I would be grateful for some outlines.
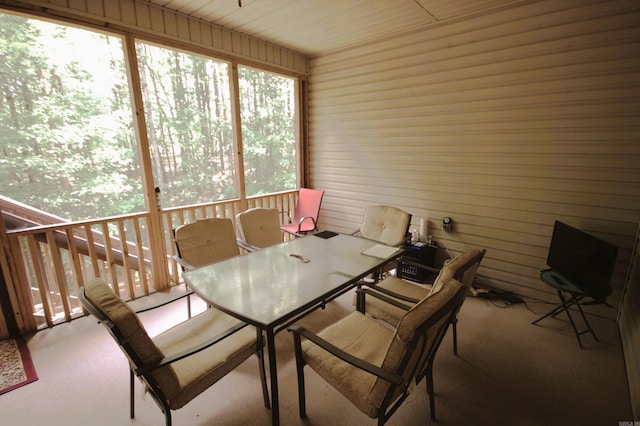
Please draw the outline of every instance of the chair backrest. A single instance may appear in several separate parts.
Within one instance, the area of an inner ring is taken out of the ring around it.
[[[164,358],[163,354],[150,337],[134,311],[116,295],[102,279],[94,279],[84,284],[80,292],[80,300],[84,307],[109,329],[111,334],[125,354],[134,370],[157,362]],[[152,388],[156,395],[171,398],[173,392],[180,388],[177,377],[171,366],[165,366],[143,376],[148,385]]]
[[[294,216],[291,221],[295,224],[299,224],[301,219],[305,218],[300,225],[299,232],[305,232],[315,230],[319,214],[324,191],[306,188],[301,188],[299,191],[297,204],[294,210]]]
[[[382,365],[382,369],[398,374],[403,377],[406,386],[423,376],[432,362],[449,325],[455,313],[464,300],[466,291],[464,285],[455,279],[449,279],[443,285],[440,291],[424,298],[414,306],[400,319]],[[388,381],[378,378],[371,389],[370,400],[377,408],[391,403],[405,390],[400,387],[392,387]]]
[[[240,213],[236,217],[236,226],[239,238],[254,247],[262,248],[283,242],[283,236],[280,227],[279,213],[277,209],[253,208]]]
[[[407,235],[411,221],[412,215],[396,207],[383,205],[371,206],[366,207],[363,217],[362,223],[359,231],[360,235],[366,238],[371,239],[390,246],[398,246],[404,241]]]
[[[454,278],[462,283],[467,289],[471,287],[475,278],[479,266],[486,252],[486,249],[481,250],[476,248],[472,248],[460,254],[443,266],[435,280],[429,294],[433,294],[439,291],[444,283],[450,279]]]
[[[235,233],[231,219],[221,218],[205,218],[175,228],[174,235],[179,257],[193,267],[199,267],[235,256],[240,255]]]

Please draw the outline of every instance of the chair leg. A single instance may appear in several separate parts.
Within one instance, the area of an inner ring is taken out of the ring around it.
[[[171,412],[170,410],[166,410],[165,413],[165,422],[166,426],[171,426],[172,422],[171,416]]]
[[[135,416],[134,397],[134,378],[135,378],[133,370],[130,367],[130,417],[132,420]]]
[[[305,397],[304,368],[304,360],[302,355],[301,346],[301,339],[300,334],[294,333],[294,342],[296,361],[296,365],[298,384],[299,408],[299,417],[302,419],[306,418],[306,401]]]
[[[430,416],[432,421],[436,421],[435,402],[435,398],[433,378],[433,367],[431,361],[427,369],[426,382],[427,392],[429,396],[430,408]]]
[[[191,295],[187,295],[187,304],[188,318],[190,319],[192,317],[191,304]]]
[[[451,322],[452,322],[453,343],[453,351],[454,355],[458,355],[457,334],[457,323],[458,321],[456,316],[454,316]]]

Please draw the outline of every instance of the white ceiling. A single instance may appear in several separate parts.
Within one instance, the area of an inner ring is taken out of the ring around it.
[[[523,3],[523,0],[148,0],[150,3],[279,45],[310,56],[314,56],[401,34],[422,30],[439,22],[481,14]]]

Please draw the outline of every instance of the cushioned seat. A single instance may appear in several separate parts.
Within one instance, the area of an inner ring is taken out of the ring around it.
[[[362,222],[359,229],[351,234],[375,241],[385,245],[397,247],[402,245],[408,240],[407,235],[411,220],[412,215],[394,206],[380,205],[366,207],[363,216]],[[362,282],[378,281],[382,276],[384,272],[396,267],[395,262],[392,262],[375,272]]]
[[[231,219],[222,218],[204,218],[177,227],[173,232],[177,255],[172,256],[183,270],[189,270],[232,257],[240,255],[240,248],[242,242],[236,238]],[[191,317],[191,309],[190,296],[194,292],[188,288],[186,295],[188,299],[188,316]]]
[[[283,236],[280,225],[279,213],[277,209],[253,208],[240,213],[236,217],[236,226],[240,240],[246,244],[249,251],[255,250],[277,244],[283,242]]]
[[[184,269],[188,270],[240,255],[238,243],[231,219],[223,218],[204,218],[179,226],[174,231],[174,237],[178,253],[174,258]]]
[[[409,394],[414,384],[426,377],[431,406],[431,415],[435,418],[432,372],[434,357],[453,314],[464,299],[464,286],[455,279],[444,282],[439,292],[421,300],[405,313],[393,329],[374,319],[356,311],[328,327],[316,335],[299,326],[289,328],[294,334],[299,390],[300,418],[306,417],[304,378],[304,365],[309,366],[365,414],[372,418],[377,418],[380,424],[384,423]],[[377,297],[375,290],[365,289],[366,297]],[[317,403],[322,398],[314,398]],[[303,342],[302,337],[308,339]]]
[[[474,248],[462,253],[444,265],[430,288],[405,281],[396,277],[390,276],[379,282],[370,285],[400,303],[411,306],[429,295],[439,291],[443,283],[454,277],[463,283],[466,288],[470,288],[475,278],[477,270],[486,251]],[[404,313],[404,310],[377,298],[367,298],[364,308],[365,312],[392,325],[396,325]],[[454,353],[457,353],[456,319],[454,317]],[[359,305],[359,310],[364,310]]]
[[[361,225],[359,230],[353,233],[365,238],[377,241],[383,244],[391,246],[399,246],[406,242],[412,215],[394,206],[380,205],[376,206],[369,206],[365,208]]]
[[[125,303],[117,297],[104,281],[96,279],[85,284],[80,293],[80,298],[83,305],[107,327],[129,360],[131,371],[131,418],[134,418],[133,374],[140,377],[165,414],[167,426],[171,424],[171,411],[182,407],[230,372],[253,354],[258,356],[265,406],[269,406],[264,365],[262,336],[252,327],[215,309],[207,309],[202,313],[175,326],[152,338],[147,333],[137,314]]]

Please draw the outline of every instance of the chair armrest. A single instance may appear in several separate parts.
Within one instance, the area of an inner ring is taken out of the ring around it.
[[[137,314],[146,312],[167,305],[183,298],[188,297],[194,294],[194,291],[185,285],[187,289],[186,293],[179,294],[175,296],[171,297],[164,301],[153,305],[135,310],[133,311]]]
[[[235,239],[237,240],[237,244],[240,248],[249,252],[257,251],[261,249],[260,248],[247,243],[246,242],[241,240],[242,239]]]
[[[306,217],[301,217],[298,222],[298,232],[300,232],[301,227],[304,221],[308,219],[310,219],[312,222],[314,226],[314,228],[317,228],[317,226],[316,222],[314,218],[310,216],[304,216]]]
[[[138,376],[147,373],[190,356],[200,352],[223,340],[249,325],[241,322],[221,333],[209,341],[203,343],[181,352],[167,356],[157,362],[148,365],[142,366],[133,372]]]
[[[355,367],[388,381],[398,386],[403,384],[403,379],[400,375],[388,372],[379,367],[364,360],[358,358],[338,348],[332,344],[313,333],[300,326],[295,325],[288,328],[288,331],[293,332],[296,337],[295,342],[297,352],[300,352],[301,341],[299,336],[303,336],[307,339],[333,355]]]
[[[360,289],[356,290],[356,293],[363,293],[384,301],[400,308],[408,311],[412,306],[405,305],[398,301],[398,299],[404,301],[411,303],[414,305],[420,301],[414,298],[409,297],[392,291],[384,288],[379,287],[374,284],[371,284],[368,289]]]
[[[182,259],[178,256],[177,255],[173,255],[172,257],[177,263],[183,267],[183,270],[188,271],[194,269],[195,269],[195,267]]]
[[[286,215],[287,217],[287,223],[292,223],[292,221],[291,217],[289,213],[284,211],[279,211],[279,214],[282,216]]]

